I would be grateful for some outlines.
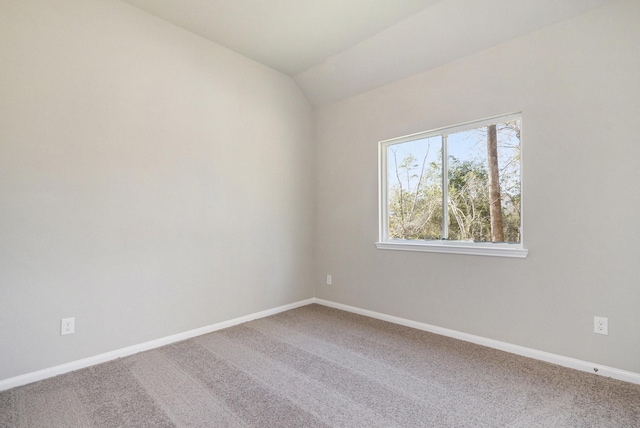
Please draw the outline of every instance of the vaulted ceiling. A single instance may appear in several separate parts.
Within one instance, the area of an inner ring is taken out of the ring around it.
[[[577,15],[616,0],[122,0],[158,17],[293,77],[312,104],[317,106],[337,101],[462,57]]]

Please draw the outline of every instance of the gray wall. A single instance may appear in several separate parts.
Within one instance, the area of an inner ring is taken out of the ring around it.
[[[114,1],[3,0],[0,7],[0,380],[312,297],[313,163],[313,112],[292,79],[122,3]],[[60,318],[76,318],[76,335],[60,337]]]
[[[640,227],[640,167],[640,139],[637,132],[640,115],[640,1],[622,1],[466,58],[316,111],[317,222],[316,297],[506,342],[640,373],[640,253],[637,244]],[[523,111],[524,243],[530,252],[525,260],[473,256],[377,250],[377,141],[389,138],[515,111]],[[609,317],[609,336],[593,334],[593,315]],[[333,274],[333,285],[325,286],[325,274]]]

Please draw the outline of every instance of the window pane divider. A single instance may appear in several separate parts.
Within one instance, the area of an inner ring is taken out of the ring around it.
[[[442,166],[441,164],[442,172],[442,240],[448,240],[448,227],[449,223],[448,202],[448,157],[447,138],[447,134],[443,134],[441,139],[442,143]]]

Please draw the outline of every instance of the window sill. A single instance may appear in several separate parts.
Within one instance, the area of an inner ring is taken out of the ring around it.
[[[513,244],[486,244],[445,241],[398,241],[392,242],[375,242],[377,249],[392,250],[430,252],[487,256],[517,258],[527,258],[528,250]]]

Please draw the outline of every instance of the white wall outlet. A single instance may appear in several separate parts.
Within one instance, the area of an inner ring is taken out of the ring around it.
[[[326,284],[328,285],[332,285],[332,277],[331,275],[327,275],[326,280]]]
[[[608,318],[594,316],[594,333],[606,335],[608,335]]]
[[[75,318],[73,317],[71,318],[66,318],[61,320],[61,335],[65,335],[74,334],[75,332]]]

